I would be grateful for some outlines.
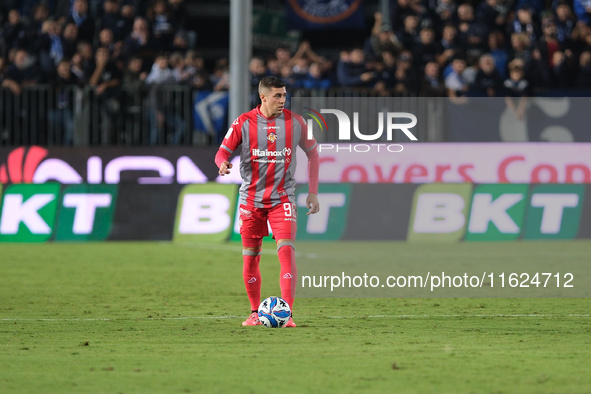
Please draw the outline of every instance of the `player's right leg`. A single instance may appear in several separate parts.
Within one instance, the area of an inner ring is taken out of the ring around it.
[[[262,243],[262,239],[246,238],[242,237],[243,249],[243,277],[245,286],[251,309],[251,315],[241,324],[244,326],[257,325],[261,324],[258,318],[258,307],[260,303],[261,291],[261,277],[259,265],[260,261]]]
[[[251,315],[241,324],[245,326],[256,325],[261,324],[258,318],[258,310],[261,300],[261,276],[259,266],[261,256],[262,242],[262,238],[268,234],[266,215],[262,214],[261,211],[253,207],[248,207],[244,205],[240,205],[240,232],[242,240],[243,250],[243,277],[246,290],[251,308]]]

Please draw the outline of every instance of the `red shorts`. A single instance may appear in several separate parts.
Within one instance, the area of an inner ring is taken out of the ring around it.
[[[291,203],[283,203],[270,208],[258,208],[246,206],[241,204],[239,208],[240,214],[239,218],[240,222],[240,233],[243,238],[260,239],[269,235],[267,220],[269,223],[275,239],[290,239],[295,242],[297,227],[297,212],[296,205]]]

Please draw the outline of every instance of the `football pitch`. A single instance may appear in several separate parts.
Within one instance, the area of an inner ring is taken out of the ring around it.
[[[272,329],[240,326],[250,311],[242,282],[240,244],[204,245],[147,242],[86,243],[0,244],[0,391],[4,393],[164,393],[213,392],[246,393],[264,392],[313,393],[335,392],[472,393],[590,393],[591,321],[589,298],[297,298],[293,313],[297,328]],[[591,261],[591,242],[587,241],[425,244],[397,242],[298,243],[298,260],[317,259],[322,262],[350,256],[355,259],[390,258],[394,267],[398,261],[440,258],[442,265],[499,256],[507,263],[532,259],[552,261]],[[278,280],[279,264],[272,244],[265,244],[266,252],[262,257],[263,297],[280,294]]]

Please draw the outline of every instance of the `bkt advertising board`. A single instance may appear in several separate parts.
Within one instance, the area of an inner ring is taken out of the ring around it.
[[[591,144],[443,144],[405,143],[403,149],[374,154],[371,150],[382,149],[379,144],[334,145],[320,144],[320,199],[322,210],[316,215],[300,215],[298,222],[298,240],[363,240],[456,241],[591,238],[589,186],[591,182]],[[213,163],[215,148],[55,148],[34,147],[0,148],[0,242],[25,242],[107,240],[173,240],[179,242],[216,242],[239,239],[237,203],[238,171],[220,179]],[[306,165],[301,164],[296,175],[301,185],[297,190],[296,203],[301,210],[305,210],[306,182]]]
[[[319,193],[322,209],[318,215],[299,215],[297,237],[301,240],[395,240],[456,242],[461,240],[480,241],[591,238],[591,226],[586,218],[591,211],[590,185],[570,184],[464,184],[325,184],[320,186]],[[0,226],[0,242],[90,241],[113,240],[172,240],[176,242],[220,242],[239,239],[237,199],[238,186],[213,183],[186,185],[93,185],[87,184],[71,185],[47,184],[14,184],[1,187]],[[305,212],[306,185],[296,189],[296,202],[299,210]]]

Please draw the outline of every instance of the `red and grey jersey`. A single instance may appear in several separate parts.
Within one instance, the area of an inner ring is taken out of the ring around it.
[[[221,144],[220,148],[231,154],[241,145],[240,158],[240,172],[243,182],[240,188],[240,203],[260,208],[269,208],[278,204],[288,202],[294,203],[296,158],[296,150],[299,145],[309,157],[312,152],[316,153],[316,140],[307,138],[307,131],[305,123],[301,116],[284,109],[281,115],[272,119],[266,118],[261,112],[259,106],[254,109],[241,115],[234,121]]]

